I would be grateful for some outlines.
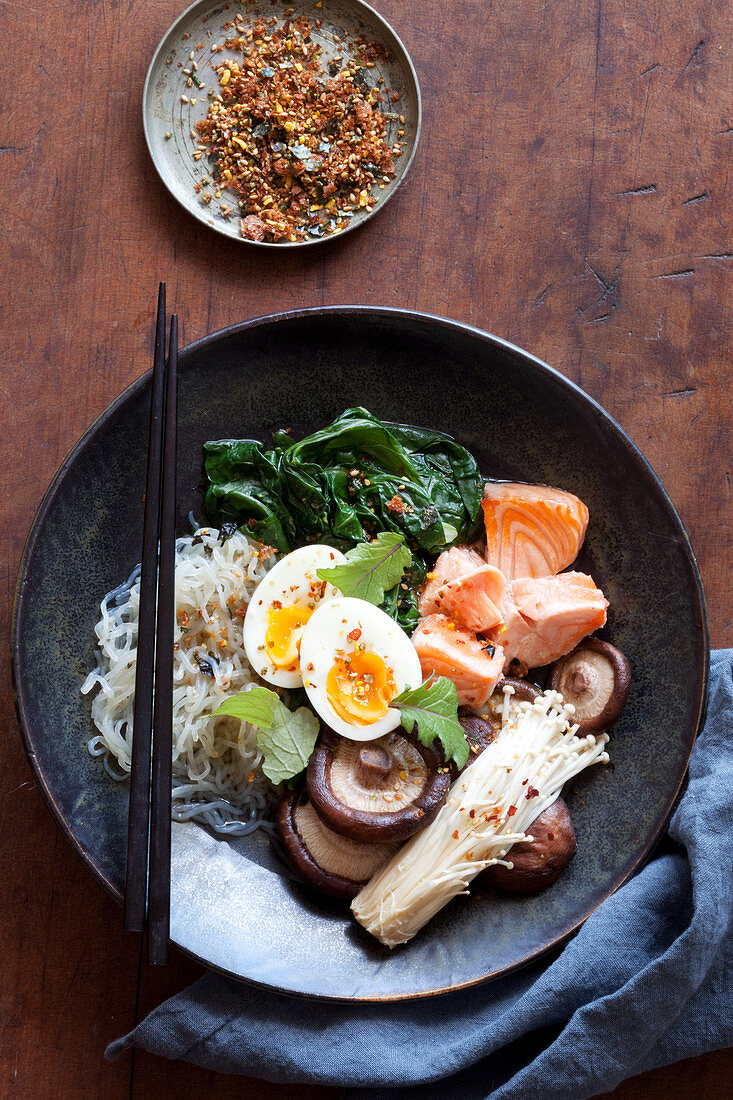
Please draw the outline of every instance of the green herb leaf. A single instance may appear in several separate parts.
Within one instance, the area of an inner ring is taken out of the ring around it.
[[[263,772],[274,784],[297,776],[307,765],[314,748],[320,727],[319,721],[311,710],[304,706],[292,712],[281,703],[275,712],[271,729],[261,730],[258,735],[258,744],[264,754]]]
[[[222,703],[212,716],[229,715],[258,727],[258,745],[263,754],[262,772],[273,782],[278,783],[293,778],[305,768],[312,753],[320,728],[319,721],[310,709],[303,706],[292,712],[282,702],[276,692],[257,686],[229,698]]]
[[[389,532],[380,532],[374,542],[360,544],[345,554],[346,562],[337,566],[316,571],[319,579],[328,581],[339,589],[344,596],[353,596],[379,606],[384,601],[385,592],[395,587],[412,561],[410,552],[404,545],[404,536]]]
[[[214,711],[212,716],[232,716],[260,728],[270,729],[278,706],[284,706],[276,692],[261,686],[256,686],[250,689],[228,698]]]
[[[401,724],[411,734],[417,721],[417,736],[423,744],[430,745],[437,735],[443,746],[446,760],[453,759],[460,769],[466,764],[469,754],[469,746],[457,715],[458,703],[456,685],[446,677],[440,677],[414,689],[408,688],[395,698],[390,705],[401,710]]]

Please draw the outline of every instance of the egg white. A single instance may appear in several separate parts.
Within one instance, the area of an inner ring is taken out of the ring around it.
[[[371,741],[396,728],[400,723],[400,711],[391,708],[384,717],[368,725],[348,724],[337,714],[328,699],[326,687],[328,674],[339,656],[353,651],[355,643],[347,636],[356,629],[361,630],[359,642],[364,643],[366,650],[380,656],[391,671],[399,694],[408,687],[417,688],[422,682],[422,673],[418,655],[407,634],[384,612],[374,605],[353,597],[338,597],[319,606],[303,630],[300,655],[304,686],[311,704],[324,722],[336,732],[355,741]]]
[[[340,591],[328,582],[323,595],[314,599],[312,586],[321,586],[323,582],[317,577],[317,570],[332,567],[345,561],[344,555],[338,549],[325,545],[317,544],[299,548],[283,557],[269,572],[256,588],[246,613],[243,625],[243,643],[247,657],[254,671],[265,681],[283,687],[292,688],[302,685],[301,671],[286,671],[272,663],[265,646],[265,639],[268,626],[268,615],[274,601],[280,601],[284,607],[310,608],[334,599]]]

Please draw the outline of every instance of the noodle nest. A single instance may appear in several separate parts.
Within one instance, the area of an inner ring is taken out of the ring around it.
[[[176,608],[173,701],[173,818],[180,821],[194,819],[228,835],[245,835],[261,825],[277,801],[278,789],[263,775],[255,728],[232,717],[210,717],[226,698],[256,683],[242,644],[242,619],[254,590],[274,562],[274,552],[251,542],[238,531],[227,538],[215,528],[202,528],[176,542]],[[100,617],[95,627],[99,662],[80,688],[85,695],[98,688],[91,705],[91,715],[98,732],[87,744],[91,755],[102,758],[108,774],[120,781],[130,775],[140,587],[140,565],[125,583],[103,598]]]

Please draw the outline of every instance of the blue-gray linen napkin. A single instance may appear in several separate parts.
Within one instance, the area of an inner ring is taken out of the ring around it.
[[[399,1004],[350,1005],[294,1000],[209,973],[185,991],[164,1003],[126,1036],[110,1044],[106,1057],[113,1058],[133,1047],[216,1070],[270,1081],[345,1086],[350,1100],[446,1098],[508,1100],[582,1100],[612,1089],[626,1078],[662,1065],[730,1045],[733,1040],[733,934],[733,681],[733,650],[713,652],[708,715],[691,757],[688,784],[657,856],[592,914],[575,937],[549,963],[544,960],[496,982],[451,995]]]

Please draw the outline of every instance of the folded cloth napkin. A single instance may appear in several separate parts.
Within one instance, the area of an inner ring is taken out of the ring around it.
[[[400,1004],[349,1005],[297,1000],[247,986],[211,973],[155,1010],[129,1034],[108,1046],[109,1059],[134,1046],[174,1059],[184,1059],[214,1070],[276,1081],[346,1086],[348,1098],[444,1098],[511,1100],[594,1097],[640,1072],[733,1043],[733,814],[733,651],[713,652],[708,716],[691,757],[688,786],[670,823],[669,836],[654,859],[592,914],[578,933],[548,964],[546,959],[494,983],[447,996]]]

